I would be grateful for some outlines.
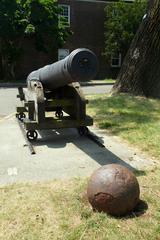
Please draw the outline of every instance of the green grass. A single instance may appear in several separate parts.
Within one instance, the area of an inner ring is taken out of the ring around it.
[[[114,84],[116,80],[112,79],[104,79],[104,82]]]
[[[155,169],[155,170],[147,173],[147,175],[139,176],[138,178],[141,188],[141,199],[147,202],[149,210],[143,211],[142,206],[137,213],[133,213],[125,218],[115,218],[102,213],[93,212],[86,198],[83,193],[86,191],[87,183],[87,179],[78,179],[62,181],[57,181],[49,183],[27,184],[21,184],[8,186],[0,188],[0,239],[5,240],[88,240],[117,240],[121,239],[126,240],[133,240],[137,239],[142,240],[156,240],[160,239],[160,208],[159,204],[160,192],[159,184],[160,180],[160,169]]]
[[[144,151],[157,158],[160,156],[160,100],[148,99],[142,97],[138,97],[130,96],[126,94],[120,94],[122,95],[110,96],[105,95],[97,96],[90,96],[88,97],[90,101],[88,109],[89,114],[93,116],[95,122],[101,129],[106,129],[113,134],[117,135],[126,140],[134,146],[136,146],[143,151]]]

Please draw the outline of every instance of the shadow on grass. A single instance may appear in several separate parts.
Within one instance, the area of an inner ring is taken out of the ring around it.
[[[148,209],[148,205],[146,201],[142,200],[139,200],[138,204],[136,206],[133,210],[133,211],[124,216],[114,217],[114,218],[122,220],[125,220],[123,221],[134,218],[139,217],[145,214]]]
[[[147,175],[146,171],[140,170],[135,170],[134,173],[136,176],[137,177],[142,176],[146,176]]]
[[[142,200],[141,199],[135,208],[132,214],[134,218],[135,217],[139,217],[145,213],[148,209],[148,205],[146,201]]]
[[[111,97],[102,97],[94,99],[90,99],[89,109],[93,112],[93,116],[98,123],[101,129],[102,128],[106,129],[108,128],[112,128],[112,132],[117,133],[121,131],[125,131],[132,127],[130,125],[133,123],[137,125],[137,126],[145,123],[149,123],[159,121],[160,117],[160,104],[159,102],[155,100],[137,97],[130,96],[125,94],[121,94],[123,95],[119,95]]]
[[[147,202],[143,200],[139,200],[138,204],[137,205],[131,213],[127,215],[122,217],[118,217],[118,219],[127,220],[127,219],[131,219],[137,217],[139,217],[145,214],[148,209],[148,206]]]
[[[148,205],[146,201],[142,200],[139,200],[138,204],[136,206],[132,211],[133,212],[130,212],[127,214],[123,216],[114,216],[109,214],[110,217],[113,218],[117,219],[118,220],[123,220],[123,221],[134,218],[139,217],[145,214],[148,209]],[[92,210],[96,213],[98,213],[100,212],[95,209]]]

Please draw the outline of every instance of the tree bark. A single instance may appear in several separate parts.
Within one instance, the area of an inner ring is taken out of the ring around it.
[[[150,0],[148,3],[148,7],[147,12],[143,19],[139,29],[136,34],[125,58],[119,74],[116,82],[113,88],[113,92],[127,92],[136,95],[143,95],[147,97],[151,97],[160,98],[160,0]]]

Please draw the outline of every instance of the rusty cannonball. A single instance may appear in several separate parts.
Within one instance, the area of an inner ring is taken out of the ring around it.
[[[104,212],[114,216],[121,216],[125,215],[129,213],[134,209],[138,202],[140,193],[139,184],[134,174],[129,170],[127,168],[117,164],[110,164],[101,167],[92,174],[88,183],[87,194],[88,199],[93,208],[94,209],[100,212]]]

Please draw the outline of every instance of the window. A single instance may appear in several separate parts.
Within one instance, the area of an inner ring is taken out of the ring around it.
[[[121,55],[119,52],[119,54],[111,56],[111,67],[121,67]]]
[[[65,24],[68,26],[70,26],[70,6],[68,5],[59,4],[59,6],[61,9],[61,13],[58,15],[64,18],[65,20]]]
[[[58,49],[58,60],[62,60],[63,59],[67,56],[69,55],[69,49]]]

